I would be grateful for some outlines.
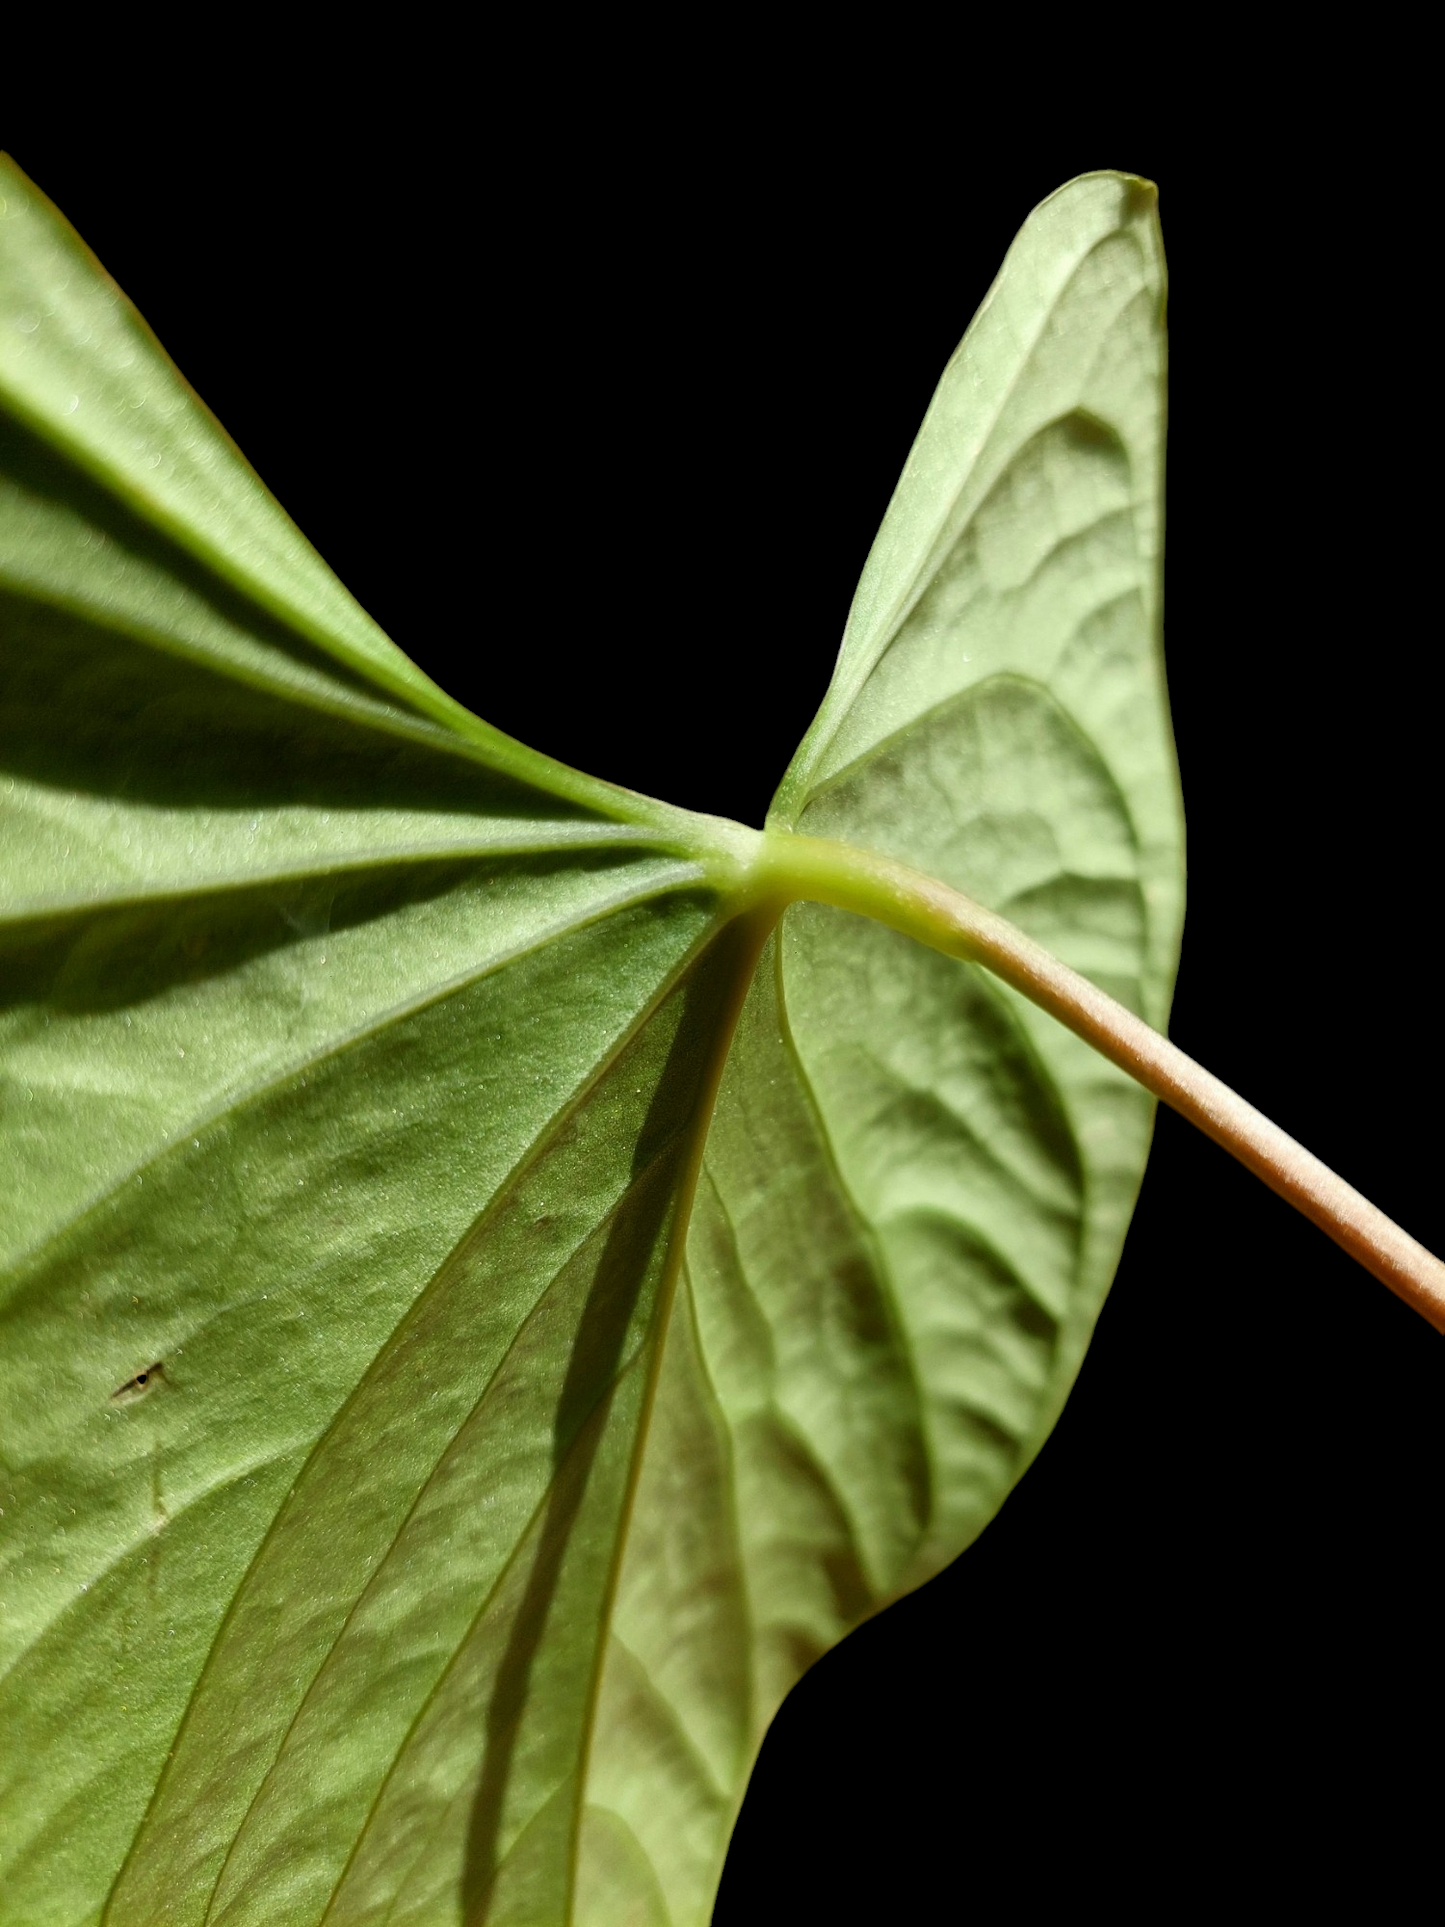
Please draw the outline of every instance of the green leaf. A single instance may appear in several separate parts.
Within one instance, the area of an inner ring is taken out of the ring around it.
[[[1058,1414],[1113,1270],[1147,1152],[1151,1103],[1118,1072],[984,975],[829,908],[761,902],[748,873],[757,838],[568,771],[464,713],[394,650],[325,570],[64,224],[12,167],[0,175],[0,698],[4,1156],[16,1179],[3,1237],[3,1802],[6,1902],[17,1922],[705,1922],[735,1811],[766,1723],[800,1671],[855,1623],[954,1558],[995,1512]],[[1166,1016],[1181,914],[1180,818],[1157,638],[1163,275],[1151,191],[1121,176],[1078,180],[1035,213],[942,383],[865,572],[831,690],[780,791],[772,823],[892,853],[998,908],[1157,1024]]]

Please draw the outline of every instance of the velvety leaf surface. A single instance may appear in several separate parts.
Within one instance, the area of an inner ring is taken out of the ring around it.
[[[16,1923],[702,1923],[761,1732],[798,1673],[854,1623],[952,1558],[991,1516],[1053,1422],[1107,1287],[1144,1163],[1151,1108],[1121,1076],[984,976],[829,910],[795,905],[774,932],[731,891],[713,828],[550,763],[459,710],[386,641],[322,566],[71,233],[13,168],[0,176],[0,1127],[11,1205],[0,1228],[0,1726],[0,1880]],[[1096,175],[1036,212],[946,377],[866,571],[831,692],[779,795],[777,822],[891,851],[994,904],[1156,1022],[1165,1016],[1180,923],[1180,825],[1157,639],[1163,272],[1150,196],[1136,182]]]

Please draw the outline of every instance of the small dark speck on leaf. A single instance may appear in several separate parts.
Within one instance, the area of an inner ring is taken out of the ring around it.
[[[156,1362],[145,1368],[111,1394],[111,1402],[119,1404],[132,1402],[144,1396],[165,1380],[164,1363]]]

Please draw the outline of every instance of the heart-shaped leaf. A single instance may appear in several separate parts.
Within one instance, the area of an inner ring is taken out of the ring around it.
[[[14,1918],[74,1922],[703,1922],[761,1733],[798,1673],[851,1626],[952,1559],[986,1523],[1043,1439],[1072,1381],[1116,1260],[1146,1156],[1152,1104],[1126,1077],[986,975],[839,911],[759,893],[755,836],[582,777],[476,721],[405,661],[327,573],[66,226],[11,167],[0,190],[0,616],[6,1169],[15,1175],[3,1238],[5,1886]],[[780,791],[769,841],[794,828],[899,857],[997,907],[1157,1024],[1166,1016],[1182,907],[1181,826],[1158,643],[1163,271],[1151,191],[1122,176],[1078,180],[1036,211],[946,374],[865,572],[832,688]]]

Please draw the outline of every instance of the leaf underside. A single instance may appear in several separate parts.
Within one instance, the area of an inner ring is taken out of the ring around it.
[[[1,1229],[0,1878],[15,1923],[657,1923],[704,1923],[752,1759],[783,1694],[850,1627],[954,1558],[987,1523],[1048,1432],[1077,1369],[1119,1253],[1147,1151],[1152,1105],[1123,1075],[987,976],[831,909],[795,904],[771,932],[727,893],[692,818],[557,766],[460,711],[382,636],[318,561],[67,226],[9,164],[0,174],[0,1122],[9,1204]],[[861,581],[832,687],[779,792],[772,823],[889,852],[985,901],[1158,1025],[1166,1019],[1182,914],[1182,829],[1158,638],[1164,273],[1151,191],[1124,176],[1076,180],[1035,211],[943,380]]]

